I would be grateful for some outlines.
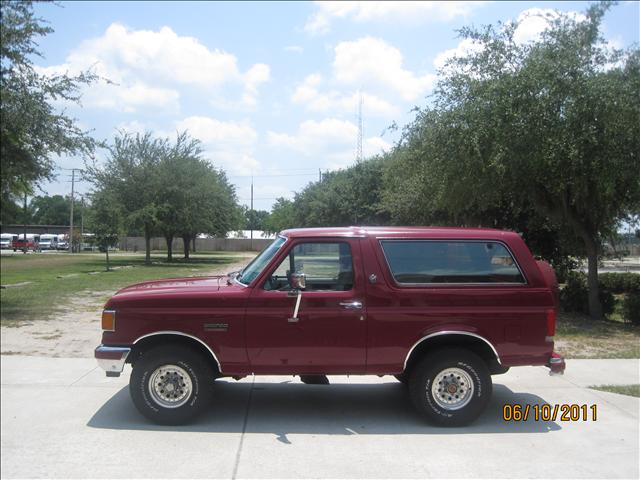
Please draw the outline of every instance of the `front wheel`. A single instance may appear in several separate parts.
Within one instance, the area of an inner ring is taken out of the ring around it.
[[[130,394],[137,409],[146,417],[156,423],[170,425],[180,425],[188,422],[201,413],[210,405],[213,392],[214,372],[211,366],[202,355],[182,346],[160,346],[147,351],[135,362],[130,380]]]
[[[474,353],[463,349],[450,348],[438,350],[426,357],[412,369],[409,382],[410,395],[415,408],[431,422],[441,426],[462,426],[471,423],[484,411],[490,399],[492,391],[491,377],[484,361]]]

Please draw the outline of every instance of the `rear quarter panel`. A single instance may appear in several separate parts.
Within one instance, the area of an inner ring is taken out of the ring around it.
[[[377,275],[376,283],[367,282],[368,357],[367,373],[402,372],[407,354],[412,346],[425,336],[438,332],[449,331],[469,332],[482,336],[494,346],[504,366],[529,365],[544,365],[553,349],[553,342],[545,342],[546,330],[546,311],[554,306],[552,295],[527,247],[517,233],[501,232],[500,238],[486,238],[500,241],[507,245],[515,257],[527,280],[526,285],[466,286],[421,286],[417,287],[399,286],[392,277],[378,239],[374,237],[363,243],[366,276]]]

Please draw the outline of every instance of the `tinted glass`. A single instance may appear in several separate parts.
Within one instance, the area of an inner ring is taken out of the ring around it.
[[[499,242],[467,241],[400,241],[395,240],[381,242],[386,257],[393,275],[398,283],[418,284],[435,283],[524,283],[524,279],[508,250]]]
[[[345,291],[351,289],[353,285],[353,272],[351,252],[349,244],[341,242],[333,243],[314,243],[310,242],[296,245],[289,254],[275,270],[263,287],[268,290],[290,290],[289,278],[292,270],[298,273],[304,273],[306,277],[306,291],[323,290]]]

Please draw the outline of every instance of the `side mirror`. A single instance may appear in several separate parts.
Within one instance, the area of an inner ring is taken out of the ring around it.
[[[306,287],[306,274],[302,273],[295,272],[290,275],[291,287],[295,290],[304,290]]]

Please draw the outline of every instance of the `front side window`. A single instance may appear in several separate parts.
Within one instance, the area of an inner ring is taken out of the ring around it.
[[[256,257],[241,271],[236,280],[241,283],[247,285],[257,277],[276,254],[285,242],[286,238],[282,237],[278,237]]]
[[[381,244],[392,274],[398,283],[407,284],[456,283],[470,284],[515,283],[519,284],[526,283],[509,250],[503,244],[493,241],[399,240],[382,240]]]
[[[292,272],[306,274],[306,291],[344,291],[351,290],[353,286],[353,269],[350,245],[344,242],[328,243],[316,243],[310,242],[297,244],[290,252],[263,285],[265,290],[277,290],[286,291],[291,289],[290,282],[290,276]]]

